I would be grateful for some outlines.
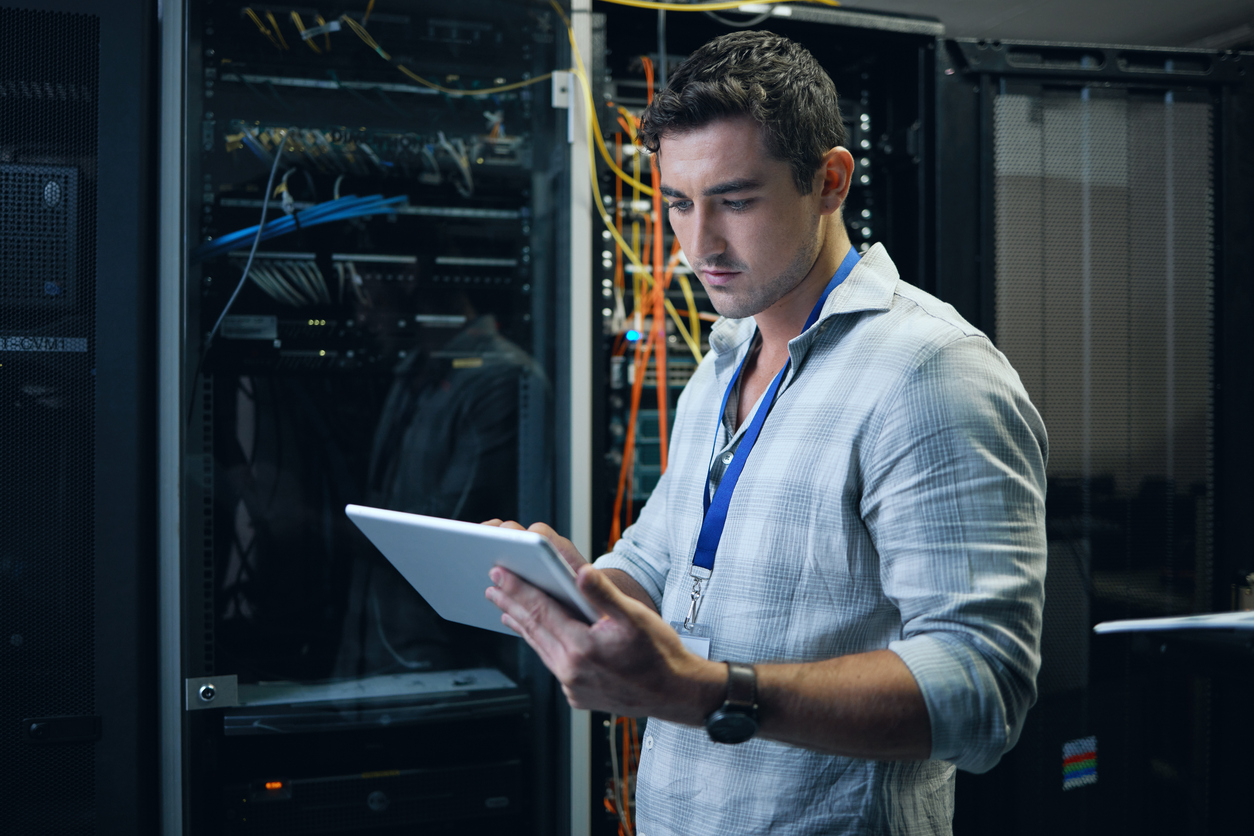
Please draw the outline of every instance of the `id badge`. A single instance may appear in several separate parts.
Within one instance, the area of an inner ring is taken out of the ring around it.
[[[671,626],[675,629],[685,647],[688,651],[708,660],[710,656],[710,649],[711,639],[708,629],[704,626],[697,623],[691,631],[685,628],[683,622],[671,622]]]

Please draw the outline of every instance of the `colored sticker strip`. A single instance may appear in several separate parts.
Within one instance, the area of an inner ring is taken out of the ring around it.
[[[1097,783],[1097,743],[1095,735],[1088,737],[1064,743],[1062,749],[1062,764],[1063,780],[1062,787],[1064,791]]]

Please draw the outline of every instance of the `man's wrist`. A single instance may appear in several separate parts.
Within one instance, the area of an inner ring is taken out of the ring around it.
[[[707,717],[725,702],[727,686],[727,669],[725,663],[712,661],[695,657],[691,669],[682,672],[680,678],[682,685],[676,692],[682,695],[682,699],[675,707],[674,714],[669,717],[659,716],[659,719],[665,719],[691,726],[703,727]]]

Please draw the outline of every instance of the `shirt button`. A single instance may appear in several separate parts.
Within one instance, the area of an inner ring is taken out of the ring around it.
[[[722,456],[721,460],[724,465],[729,465],[733,461],[734,457],[734,453],[728,452]]]
[[[650,735],[646,735],[644,741],[645,748],[651,750],[654,744],[653,737]]]

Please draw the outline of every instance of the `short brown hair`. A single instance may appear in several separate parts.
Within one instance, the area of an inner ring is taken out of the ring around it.
[[[640,139],[649,151],[657,154],[663,135],[693,130],[725,117],[749,116],[763,129],[767,150],[772,156],[789,164],[799,193],[808,195],[824,154],[834,146],[845,146],[847,139],[834,83],[808,50],[789,39],[768,31],[745,31],[726,34],[703,45],[672,72],[666,89],[660,92],[641,116]]]

